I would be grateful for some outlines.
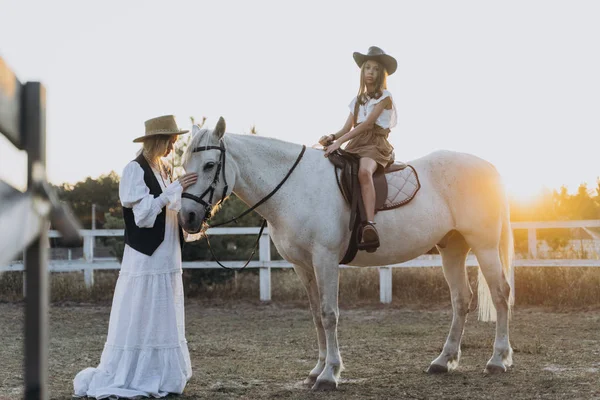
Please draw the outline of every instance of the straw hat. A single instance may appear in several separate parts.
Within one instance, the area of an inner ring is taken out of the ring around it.
[[[145,121],[145,135],[137,138],[132,141],[136,143],[141,142],[147,139],[153,137],[157,135],[164,136],[170,136],[183,134],[189,132],[189,130],[180,130],[176,124],[175,119],[173,115],[165,115]]]
[[[396,71],[397,67],[397,63],[396,59],[391,56],[386,54],[381,48],[375,46],[371,46],[368,50],[367,54],[362,54],[358,52],[353,52],[353,57],[358,66],[362,67],[363,63],[368,60],[374,60],[378,62],[384,66],[389,76],[391,75]]]

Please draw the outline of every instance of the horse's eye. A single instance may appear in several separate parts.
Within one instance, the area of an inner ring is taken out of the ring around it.
[[[215,163],[214,162],[210,162],[206,164],[205,163],[204,170],[204,171],[208,171],[212,169],[215,165]]]

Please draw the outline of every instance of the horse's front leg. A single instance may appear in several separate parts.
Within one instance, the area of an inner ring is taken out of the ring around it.
[[[323,327],[321,316],[321,308],[318,289],[314,271],[312,266],[306,267],[304,266],[294,265],[294,269],[302,282],[307,292],[314,323],[316,327],[319,350],[319,356],[316,366],[310,371],[308,378],[303,382],[306,384],[313,385],[324,369],[325,365],[327,352],[326,343],[325,331]]]
[[[339,376],[343,368],[342,360],[340,355],[337,336],[337,326],[339,315],[338,303],[339,281],[339,271],[338,254],[324,248],[316,248],[313,253],[313,265],[319,293],[320,301],[321,321],[325,333],[327,352],[326,357],[325,366],[313,386],[313,390],[328,390],[337,388]]]

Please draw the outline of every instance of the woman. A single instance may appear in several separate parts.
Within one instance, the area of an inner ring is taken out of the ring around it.
[[[145,135],[133,141],[143,143],[143,148],[136,159],[127,164],[123,172],[119,189],[125,223],[125,246],[121,268],[114,295],[110,317],[108,335],[98,367],[82,370],[74,379],[75,396],[88,396],[100,399],[111,397],[131,398],[139,396],[163,397],[170,393],[181,393],[192,374],[190,359],[184,329],[184,311],[181,256],[182,232],[177,221],[177,213],[180,207],[181,192],[197,181],[197,174],[187,174],[173,181],[169,167],[161,160],[171,152],[177,136],[189,131],[179,130],[173,116],[163,116],[145,121]]]

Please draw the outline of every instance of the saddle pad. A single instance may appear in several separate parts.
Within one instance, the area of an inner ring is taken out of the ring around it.
[[[388,195],[384,204],[379,210],[387,210],[399,207],[406,204],[412,200],[420,188],[421,186],[416,172],[412,166],[408,165],[406,168],[385,175],[388,185]]]

